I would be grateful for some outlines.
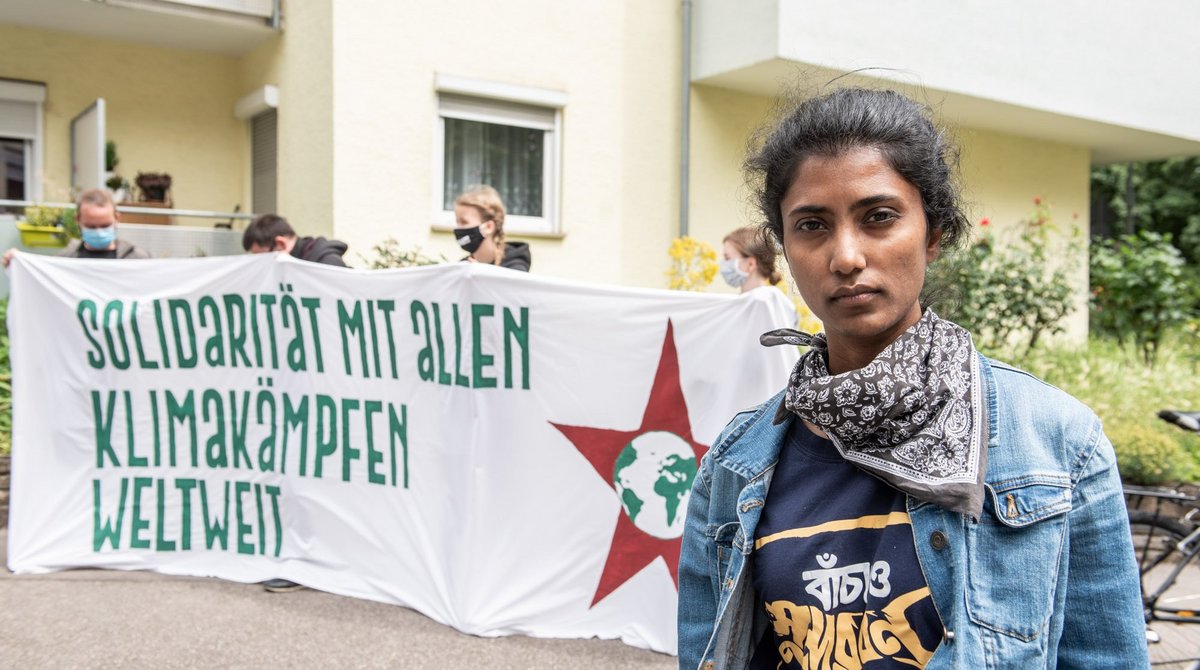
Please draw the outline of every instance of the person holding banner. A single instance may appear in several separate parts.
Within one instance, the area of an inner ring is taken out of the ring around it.
[[[485,263],[528,273],[531,263],[531,253],[527,243],[506,240],[504,231],[505,207],[499,193],[491,186],[477,186],[459,195],[454,202],[456,227],[454,232],[459,246],[469,254],[463,261]]]
[[[805,100],[779,121],[747,162],[767,231],[780,243],[798,290],[826,329],[815,336],[784,329],[764,334],[763,343],[807,346],[785,389],[764,404],[734,417],[702,460],[689,500],[679,568],[678,640],[680,668],[1131,668],[1148,666],[1137,571],[1113,449],[1094,414],[1075,399],[1020,370],[980,355],[967,331],[921,304],[927,266],[969,232],[954,179],[955,151],[926,108],[894,91],[847,88]]]
[[[726,283],[744,293],[759,287],[777,285],[782,281],[782,275],[776,268],[777,253],[773,242],[761,230],[751,226],[737,228],[723,239],[723,259],[720,263],[720,272]]]
[[[298,259],[311,262],[342,267],[347,267],[343,259],[349,245],[341,241],[322,237],[299,237],[286,219],[275,214],[262,214],[254,219],[243,233],[243,246],[245,251],[253,253],[285,252]]]
[[[76,202],[76,220],[79,226],[81,238],[71,240],[59,255],[63,257],[107,259],[141,259],[150,258],[150,253],[128,242],[117,238],[116,231],[119,216],[114,202],[110,193],[103,189],[90,189],[82,192]],[[15,249],[10,249],[3,255],[2,262],[4,268],[8,267]]]

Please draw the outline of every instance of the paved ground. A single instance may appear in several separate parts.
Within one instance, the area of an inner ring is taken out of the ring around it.
[[[1156,670],[1189,670],[1194,662],[1200,658],[1200,624],[1170,624],[1154,622],[1150,629],[1160,634],[1162,638],[1161,642],[1150,645],[1152,664]],[[1160,604],[1171,607],[1200,609],[1200,566],[1194,560],[1180,574],[1174,587],[1164,594]],[[1165,575],[1168,571],[1164,565],[1154,572],[1150,572],[1149,583],[1153,589],[1160,581],[1155,581],[1157,575]]]
[[[7,668],[41,668],[338,667],[539,669],[675,669],[676,658],[633,648],[611,640],[546,640],[521,637],[486,639],[464,635],[404,608],[305,590],[287,594],[268,594],[259,587],[211,579],[172,577],[143,572],[79,570],[40,576],[17,576],[0,569],[0,666]],[[1200,656],[1200,626],[1156,625],[1164,641],[1151,647],[1152,659],[1158,662]],[[1200,568],[1188,568],[1179,596],[1200,604]],[[0,566],[3,562],[8,534],[0,529]],[[1155,664],[1165,670],[1185,670],[1187,663]]]
[[[617,641],[585,640],[549,640],[518,637],[487,639],[460,634],[409,609],[307,590],[283,594],[265,593],[261,587],[211,579],[174,577],[145,572],[78,570],[39,576],[17,576],[0,569],[0,668],[67,668],[318,667],[435,669],[484,667],[494,670],[537,668],[622,669],[676,669],[676,657],[635,649]],[[7,533],[0,529],[0,547],[7,547]]]

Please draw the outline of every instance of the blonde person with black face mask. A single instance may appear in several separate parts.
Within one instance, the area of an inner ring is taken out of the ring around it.
[[[528,243],[506,240],[504,232],[505,207],[499,193],[491,186],[478,186],[468,190],[455,199],[454,206],[456,226],[454,233],[459,246],[469,254],[463,261],[491,264],[528,273],[531,263],[531,255]]]
[[[759,287],[777,285],[782,279],[782,275],[776,268],[777,251],[774,245],[756,227],[742,227],[728,234],[723,241],[723,259],[720,263],[720,271],[726,283],[744,293]]]

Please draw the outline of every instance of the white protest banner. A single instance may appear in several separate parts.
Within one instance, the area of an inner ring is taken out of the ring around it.
[[[688,493],[699,458],[735,411],[756,404],[783,386],[797,353],[791,348],[762,349],[757,336],[794,320],[790,303],[779,291],[760,289],[740,297],[586,285],[465,263],[391,271],[357,271],[311,264],[275,254],[245,257],[122,262],[18,256],[12,261],[9,321],[14,389],[13,471],[8,561],[14,572],[41,572],[76,567],[142,569],[251,582],[280,577],[334,593],[405,605],[469,634],[615,638],[670,654],[675,651],[676,565]]]

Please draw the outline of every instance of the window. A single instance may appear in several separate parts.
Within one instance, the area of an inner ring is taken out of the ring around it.
[[[44,84],[0,79],[0,199],[38,201],[42,198],[41,182],[34,177],[40,172],[43,127],[42,111],[46,90]]]
[[[11,200],[26,200],[29,192],[28,184],[29,178],[29,141],[0,137],[0,198]]]
[[[438,76],[438,121],[435,152],[435,226],[441,228],[453,227],[453,201],[464,189],[483,184],[491,186],[498,191],[506,206],[506,233],[555,234],[559,232],[558,216],[560,109],[566,101],[562,93],[442,76]]]

